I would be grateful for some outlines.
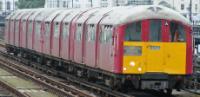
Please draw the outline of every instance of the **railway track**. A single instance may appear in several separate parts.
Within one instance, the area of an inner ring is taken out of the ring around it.
[[[87,93],[84,91],[83,93],[83,91],[67,85],[69,83],[65,83],[57,81],[46,76],[40,74],[36,72],[31,69],[26,67],[23,63],[22,60],[11,55],[9,55],[3,52],[0,52],[0,64],[5,67],[9,69],[13,72],[15,72],[19,74],[19,75],[23,75],[23,76],[36,82],[37,83],[38,83],[49,89],[51,92],[62,97],[64,96],[71,97],[94,97],[94,94]],[[96,95],[98,95],[110,97],[135,97],[130,95],[129,95],[121,93],[121,92],[114,91],[109,89],[97,86],[94,84],[92,85],[88,82],[82,82],[76,79],[69,75],[68,81],[69,80],[70,82],[74,81],[73,82],[77,83],[81,86],[83,86],[88,89],[88,87],[90,91],[95,92]],[[1,44],[2,48],[4,45]],[[27,97],[25,96],[19,96],[22,97]]]
[[[48,88],[49,91],[57,95],[59,95],[59,97],[94,97],[94,95],[89,94],[82,91],[74,88],[65,84],[64,84],[61,82],[56,81],[40,74],[31,70],[27,68],[22,65],[18,65],[21,64],[17,62],[7,58],[4,56],[1,55],[6,55],[2,53],[1,52],[0,61],[1,66],[2,66],[8,69],[13,72],[17,73],[17,74],[25,77],[32,80],[37,83],[38,83],[43,86],[47,88]],[[8,89],[12,91],[12,92],[20,97],[29,97],[16,90],[11,87],[4,85],[6,84],[1,84],[3,85]]]
[[[1,92],[0,97],[16,97],[14,96],[22,97],[26,97],[24,94],[13,88],[1,81],[0,82],[0,87],[1,85],[0,90],[2,93]],[[9,91],[8,92],[8,90],[9,90]],[[5,92],[7,93],[4,93]],[[13,96],[13,94],[14,94],[14,95]]]

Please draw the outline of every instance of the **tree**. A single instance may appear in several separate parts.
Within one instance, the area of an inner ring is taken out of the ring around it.
[[[19,9],[28,8],[40,8],[44,7],[45,1],[46,0],[19,0],[16,4]]]

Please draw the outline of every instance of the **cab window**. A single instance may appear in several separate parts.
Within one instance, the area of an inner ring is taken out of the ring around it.
[[[141,41],[141,31],[142,33],[141,28],[141,22],[136,22],[129,24],[126,29],[125,32],[125,41]]]
[[[171,22],[170,25],[170,30],[171,34],[170,32],[170,38],[171,42],[185,42],[186,40],[186,34],[185,36],[184,26],[180,24],[173,22]]]
[[[157,42],[161,41],[161,34],[162,36],[161,32],[161,28],[162,24],[161,20],[150,20],[150,28],[149,37],[149,41],[153,42]]]

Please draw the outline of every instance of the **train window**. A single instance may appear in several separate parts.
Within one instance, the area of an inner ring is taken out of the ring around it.
[[[150,41],[156,42],[161,41],[161,34],[162,36],[161,31],[161,27],[162,25],[161,20],[150,20],[150,27],[149,40]]]
[[[171,42],[185,42],[186,41],[186,37],[184,29],[184,26],[176,23],[175,22],[171,22],[170,25],[170,33],[171,31],[170,38]]]
[[[32,26],[32,21],[30,21],[28,27],[28,32],[31,33],[32,33],[32,29],[33,25]]]
[[[69,27],[68,23],[64,23],[63,27],[63,31],[62,35],[63,33],[63,37],[68,37],[69,35]]]
[[[77,41],[81,41],[82,37],[82,24],[78,24],[76,30],[76,39]]]
[[[17,33],[15,32],[19,32],[19,21],[17,21],[19,20],[15,21],[15,28],[14,32]]]
[[[90,24],[89,26],[88,24],[88,29],[87,33],[86,38],[88,42],[91,41],[89,42],[94,42],[96,37],[96,28],[95,30],[96,26],[94,24]]]
[[[135,22],[130,24],[129,24],[126,29],[125,34],[125,41],[141,41],[141,22]]]
[[[15,23],[12,19],[11,24],[11,28],[10,26],[11,30],[11,31],[9,32],[14,33],[14,29]]]
[[[59,37],[59,32],[60,26],[58,25],[60,25],[57,21],[54,25],[54,37]]]
[[[41,22],[39,21],[37,21],[35,25],[35,32],[38,36],[40,34],[41,26]]]
[[[9,20],[6,20],[5,25],[5,32],[8,32],[9,30],[8,31],[9,27]]]
[[[25,34],[26,28],[26,21],[23,21],[23,24],[21,28],[22,28],[22,32],[24,32]]]
[[[102,30],[100,34],[100,41],[101,43],[105,43],[110,42],[111,44],[112,40],[113,26],[111,25],[104,25],[103,27],[102,25]]]
[[[51,23],[47,22],[45,24],[45,35],[48,37],[50,33],[50,24]]]

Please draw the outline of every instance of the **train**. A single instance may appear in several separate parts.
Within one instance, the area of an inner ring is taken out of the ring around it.
[[[14,12],[6,18],[5,29],[5,33],[6,49],[7,53],[30,60],[41,65],[47,71],[52,70],[61,76],[67,76],[64,74],[70,74],[94,83],[97,83],[110,88],[119,90],[138,89],[145,89],[164,90],[169,94],[171,94],[173,89],[181,89],[184,79],[192,74],[193,70],[192,55],[193,50],[192,43],[192,27],[190,21],[179,13],[169,8],[157,5],[143,5],[139,6],[126,6],[107,8],[71,9],[47,9],[43,8],[35,9],[22,9]]]

